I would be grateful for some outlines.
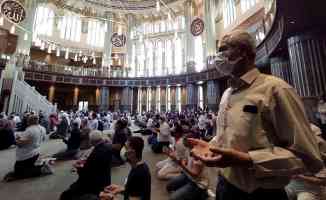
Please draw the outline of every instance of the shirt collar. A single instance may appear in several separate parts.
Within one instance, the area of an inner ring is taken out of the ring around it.
[[[247,72],[239,78],[242,80],[242,81],[248,85],[250,85],[257,79],[260,74],[259,70],[256,67]]]

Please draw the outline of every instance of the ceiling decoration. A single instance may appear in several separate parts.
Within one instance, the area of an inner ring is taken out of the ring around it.
[[[111,9],[116,9],[130,11],[141,10],[148,9],[152,9],[156,7],[156,0],[84,0],[84,2],[92,4],[98,6]],[[164,1],[166,4],[177,1],[178,0],[161,0]]]

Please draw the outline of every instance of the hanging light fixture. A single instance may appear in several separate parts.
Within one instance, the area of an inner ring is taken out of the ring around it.
[[[168,21],[171,21],[171,15],[169,11],[168,14]]]
[[[28,39],[28,33],[25,33],[24,36],[24,41],[27,41]]]
[[[157,12],[160,12],[160,2],[161,1],[157,0],[156,4],[156,8]]]
[[[41,42],[41,47],[40,48],[41,50],[45,50],[45,42]]]
[[[58,58],[60,55],[60,48],[57,48],[56,55]]]
[[[4,24],[4,17],[2,15],[0,18],[0,26],[3,26]]]
[[[179,32],[175,31],[174,36],[174,40],[177,40],[178,38],[178,33]]]
[[[69,57],[69,48],[67,48],[65,54],[65,59],[68,59]]]
[[[122,35],[122,28],[120,24],[118,27],[118,35]]]
[[[48,52],[50,55],[52,51],[52,47],[51,44],[49,44],[48,49],[47,53]]]
[[[143,35],[141,33],[139,36],[139,42],[142,42],[143,40]]]
[[[11,30],[10,28],[10,33],[13,34],[15,34],[16,27],[14,26],[16,25],[12,25]]]

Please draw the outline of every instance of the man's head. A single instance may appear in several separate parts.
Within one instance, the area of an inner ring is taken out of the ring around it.
[[[231,75],[231,74],[237,77],[241,76],[254,67],[255,60],[256,56],[256,46],[254,38],[247,32],[242,30],[238,30],[230,33],[224,36],[223,37],[219,45],[219,50],[218,57],[222,61],[220,65],[218,65],[218,70],[226,74]]]
[[[103,141],[102,133],[100,131],[96,130],[92,131],[91,131],[89,136],[90,142],[92,146],[95,146]]]
[[[30,114],[32,115],[28,116],[27,120],[27,124],[30,125],[28,126],[35,125],[39,124],[39,119],[38,115],[34,114]]]
[[[127,161],[132,162],[136,162],[142,160],[142,155],[144,147],[144,141],[141,137],[133,136],[131,137],[129,137],[126,144],[126,153]]]

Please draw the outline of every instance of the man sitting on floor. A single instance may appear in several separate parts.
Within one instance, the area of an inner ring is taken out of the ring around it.
[[[106,188],[100,195],[101,200],[112,200],[118,194],[123,194],[126,200],[150,200],[151,192],[151,178],[150,171],[146,163],[142,162],[142,154],[144,146],[144,142],[142,138],[138,137],[130,137],[127,142],[126,147],[126,151],[125,156],[127,161],[128,161],[132,168],[128,176],[126,183],[124,187],[116,185],[111,185]]]
[[[61,194],[60,200],[69,200],[76,199],[86,194],[91,194],[98,195],[105,187],[111,183],[111,166],[112,150],[111,145],[107,143],[102,137],[101,132],[97,131],[92,131],[90,135],[90,142],[94,148],[92,152],[86,160],[86,161],[81,160],[76,162],[74,166],[77,170],[79,176],[77,181],[70,186],[70,188]]]

